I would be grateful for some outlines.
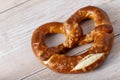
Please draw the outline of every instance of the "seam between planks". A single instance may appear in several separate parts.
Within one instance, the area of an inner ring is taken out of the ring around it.
[[[35,72],[29,75],[28,75],[21,79],[19,80],[23,80],[33,75],[43,71],[44,70],[48,68],[43,68],[43,69],[35,71]]]
[[[0,14],[2,14],[13,9],[18,7],[32,0],[27,0],[25,1],[20,3],[14,6],[4,10],[0,12]]]
[[[34,75],[47,69],[46,67],[42,69],[34,72],[20,79],[21,80],[23,80],[32,76],[33,75]],[[87,50],[89,48],[85,49],[79,52],[76,52],[75,55],[83,52]],[[115,35],[114,36],[115,39],[116,37],[120,36],[120,33],[119,33]]]

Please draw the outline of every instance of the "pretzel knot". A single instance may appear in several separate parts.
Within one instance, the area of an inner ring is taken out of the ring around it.
[[[48,23],[41,26],[34,31],[32,38],[32,48],[37,58],[45,65],[49,68],[57,72],[62,73],[78,73],[91,71],[93,70],[102,64],[110,52],[113,42],[114,37],[113,36],[113,29],[109,19],[107,15],[104,11],[99,8],[92,6],[88,6],[80,9],[68,19],[65,23],[55,22]],[[66,41],[61,44],[60,44],[57,46],[51,47],[47,47],[45,43],[45,36],[50,33],[63,33],[66,37]],[[66,51],[76,46],[77,46],[85,44],[92,42],[93,42],[92,46],[85,52],[76,56],[71,56],[65,55]],[[79,26],[81,22],[82,21],[86,19],[91,19],[94,21],[95,27],[92,31],[85,35],[84,36],[81,27]]]

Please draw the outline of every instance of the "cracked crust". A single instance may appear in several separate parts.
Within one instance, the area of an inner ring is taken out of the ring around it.
[[[56,72],[63,73],[79,73],[91,71],[100,66],[104,61],[107,57],[111,50],[114,38],[113,35],[113,29],[110,21],[107,15],[104,11],[99,8],[92,6],[88,6],[80,9],[68,19],[65,23],[53,22],[45,24],[36,29],[33,34],[32,39],[32,48],[37,58],[45,65],[49,68]],[[45,40],[45,36],[50,33],[61,33],[65,34],[67,38],[66,41],[59,45],[54,47],[47,47],[44,42]],[[93,41],[93,43],[91,47],[87,51],[82,54],[75,56],[69,56],[65,55],[66,51],[74,47],[74,46],[86,44]],[[95,27],[91,32],[85,35],[83,35],[81,28],[79,25],[81,21],[85,20],[83,19],[91,19],[94,21]]]

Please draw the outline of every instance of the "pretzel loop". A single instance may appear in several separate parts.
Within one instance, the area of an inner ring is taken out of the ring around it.
[[[68,49],[74,47],[77,43],[81,35],[82,35],[81,28],[77,25],[72,26],[68,24],[65,24],[57,22],[50,22],[52,23],[48,23],[43,25],[36,29],[36,30],[33,34],[32,41],[33,51],[35,52],[36,56],[42,59],[43,60],[47,60],[54,54],[59,54],[66,51]],[[50,33],[61,33],[65,34],[67,38],[66,41],[59,45],[55,47],[47,47],[45,43],[45,36]]]

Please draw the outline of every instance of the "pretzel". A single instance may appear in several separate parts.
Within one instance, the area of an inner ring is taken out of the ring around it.
[[[109,19],[107,15],[104,11],[99,8],[92,6],[88,6],[80,9],[67,20],[64,24],[62,23],[56,22],[48,23],[44,25],[41,26],[34,31],[32,38],[32,48],[37,58],[45,65],[49,68],[56,72],[63,73],[79,73],[91,71],[98,67],[99,66],[104,62],[111,50],[114,37],[113,36],[113,29]],[[45,40],[45,36],[50,33],[61,33],[65,34],[67,38],[66,41],[59,45],[54,47],[47,47],[44,42]],[[93,41],[93,43],[91,47],[85,52],[81,54],[75,56],[71,56],[65,55],[66,51],[73,48],[73,47],[85,44],[91,42]],[[83,36],[83,34],[80,26],[79,25],[84,19],[91,19],[93,20],[95,24],[95,28],[89,33]]]

